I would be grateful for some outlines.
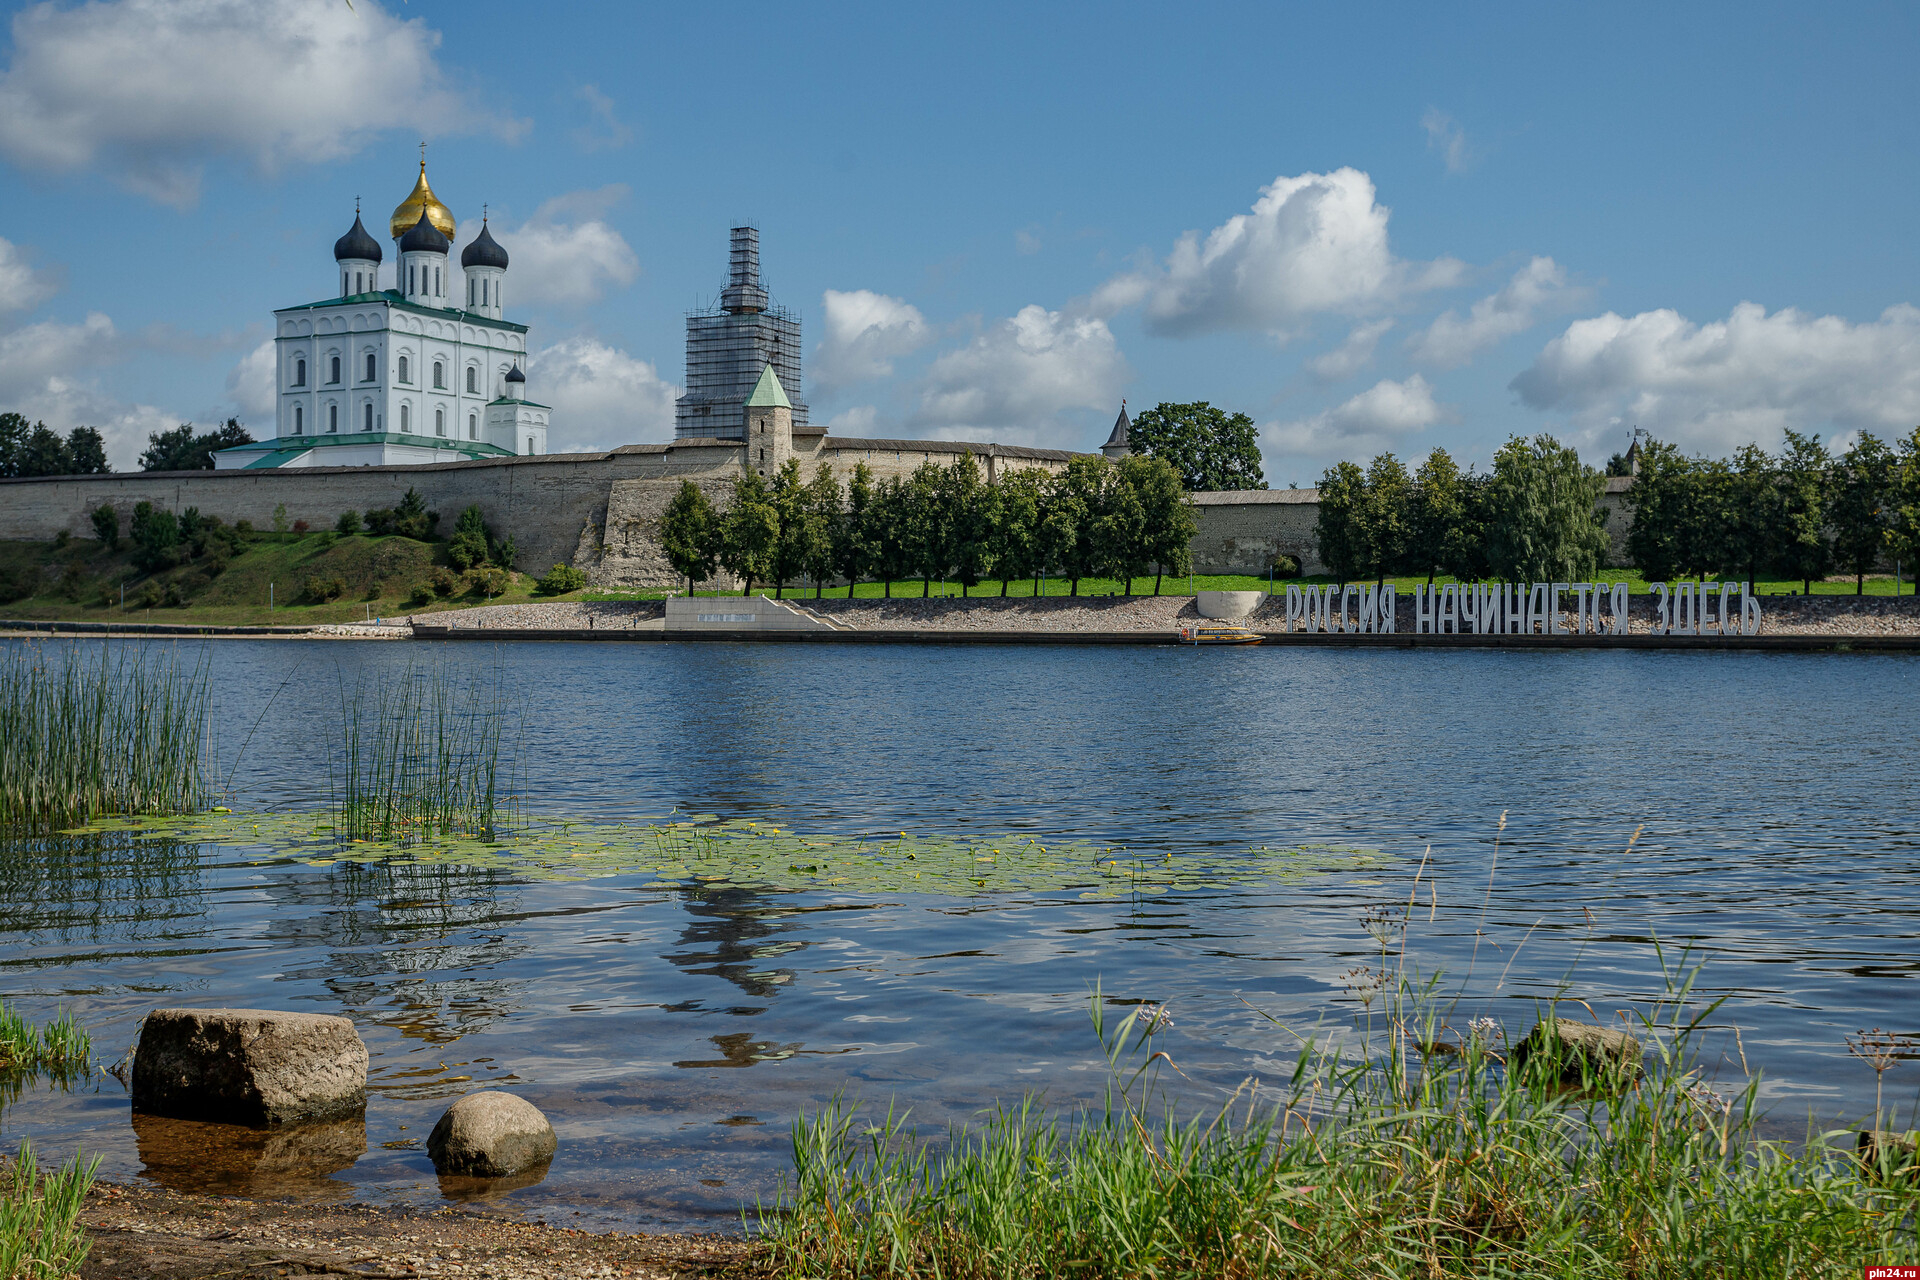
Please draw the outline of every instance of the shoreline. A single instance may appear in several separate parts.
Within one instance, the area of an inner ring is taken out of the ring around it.
[[[400,1280],[434,1276],[495,1280],[542,1280],[581,1277],[745,1277],[762,1273],[759,1248],[741,1236],[683,1233],[596,1232],[457,1205],[431,1210],[359,1202],[323,1205],[183,1193],[143,1184],[95,1182],[82,1215],[92,1245],[81,1280],[214,1280],[255,1280],[292,1275]]]

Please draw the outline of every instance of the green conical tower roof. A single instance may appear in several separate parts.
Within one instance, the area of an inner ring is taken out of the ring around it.
[[[791,409],[791,404],[773,368],[768,364],[764,369],[753,391],[745,403],[745,407],[779,407]]]

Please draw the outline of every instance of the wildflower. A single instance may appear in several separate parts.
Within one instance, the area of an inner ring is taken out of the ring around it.
[[[1173,1020],[1169,1011],[1165,1005],[1148,1004],[1140,1007],[1137,1014],[1143,1028],[1143,1034],[1150,1036],[1173,1024]]]
[[[1496,1038],[1504,1039],[1504,1033],[1499,1023],[1490,1017],[1483,1017],[1469,1021],[1469,1031],[1475,1040],[1490,1041]]]

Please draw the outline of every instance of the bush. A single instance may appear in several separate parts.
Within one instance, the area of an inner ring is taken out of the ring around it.
[[[552,566],[549,572],[538,580],[538,588],[541,593],[547,595],[557,595],[579,590],[586,585],[586,574],[573,566],[557,563]]]
[[[408,603],[417,606],[423,606],[433,601],[438,593],[436,583],[429,581],[422,581],[413,587]]]
[[[188,601],[187,595],[178,581],[168,582],[164,590],[163,600],[166,607],[184,607]]]
[[[1272,563],[1272,574],[1277,579],[1292,579],[1300,576],[1300,566],[1298,560],[1291,556],[1282,554],[1276,556]]]
[[[156,509],[151,502],[142,501],[136,505],[131,522],[131,536],[134,546],[132,557],[135,566],[149,573],[174,566],[186,556],[182,547],[180,522],[171,511]]]
[[[60,578],[59,590],[62,596],[68,600],[77,603],[84,594],[87,578],[83,568],[80,564],[70,564]]]
[[[485,567],[488,562],[487,544],[484,535],[475,532],[463,531],[455,534],[449,543],[447,553],[448,562],[456,569],[463,572],[476,567]]]
[[[346,591],[346,584],[343,578],[338,576],[330,577],[313,576],[308,578],[304,585],[305,596],[316,603],[327,603],[339,598]]]
[[[230,562],[231,554],[226,543],[217,541],[209,547],[204,566],[206,573],[211,577],[220,575],[226,570]]]
[[[355,510],[348,510],[341,513],[334,527],[339,534],[348,536],[358,534],[362,528],[361,516]]]
[[[495,567],[490,567],[475,572],[473,576],[476,588],[486,598],[494,598],[504,594],[510,582],[510,576],[505,570]]]
[[[110,504],[104,503],[91,513],[91,519],[97,538],[111,550],[119,548],[120,523],[117,511]]]
[[[0,569],[0,603],[9,603],[30,597],[38,593],[40,582],[40,570],[33,565],[12,569]]]
[[[292,532],[297,535],[302,535],[309,531],[310,527],[309,523],[303,519],[293,521]]]
[[[139,604],[148,609],[158,607],[164,602],[165,590],[162,584],[156,580],[149,580],[142,589],[137,599]]]
[[[56,549],[65,549],[69,544],[71,540],[71,535],[69,531],[65,529],[60,529],[55,536],[54,542]]]
[[[444,567],[437,567],[431,572],[430,583],[432,591],[440,597],[449,598],[456,594],[460,586],[460,578]]]
[[[368,533],[375,536],[386,536],[394,533],[395,513],[390,509],[369,509],[365,515],[365,526]]]
[[[250,520],[243,518],[235,521],[233,530],[237,538],[250,539],[255,535],[255,528]]]

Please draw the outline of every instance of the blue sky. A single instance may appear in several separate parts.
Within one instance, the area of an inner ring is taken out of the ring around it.
[[[112,0],[13,9],[0,63],[0,403],[57,426],[102,425],[122,466],[155,427],[239,417],[270,431],[265,351],[270,309],[332,293],[331,247],[361,196],[376,236],[411,184],[418,141],[427,139],[431,182],[471,235],[484,202],[510,255],[509,315],[532,325],[531,394],[555,405],[555,450],[667,439],[682,374],[682,312],[711,300],[723,282],[727,226],[757,222],[769,289],[804,320],[812,411],[840,434],[959,438],[1089,449],[1103,439],[1118,406],[1204,398],[1259,422],[1269,482],[1311,484],[1333,459],[1444,447],[1481,466],[1509,435],[1551,430],[1598,463],[1638,424],[1706,453],[1796,430],[1905,434],[1920,418],[1920,292],[1915,286],[1916,9],[1887,6],[1339,6],[542,6],[322,0]]]

